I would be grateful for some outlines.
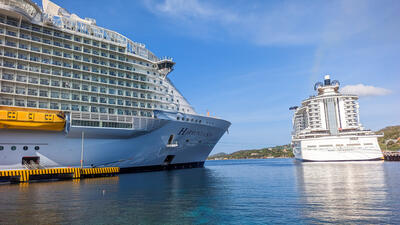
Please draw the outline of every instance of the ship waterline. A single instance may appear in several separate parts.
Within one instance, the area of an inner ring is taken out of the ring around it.
[[[113,166],[125,169],[134,168],[157,168],[194,167],[203,166],[205,159],[231,124],[227,121],[212,117],[199,115],[168,78],[175,64],[171,58],[159,58],[149,51],[144,44],[135,42],[118,33],[98,26],[95,20],[88,18],[82,19],[48,0],[43,0],[43,10],[30,0],[0,1],[0,169],[22,169],[34,167],[98,167]]]

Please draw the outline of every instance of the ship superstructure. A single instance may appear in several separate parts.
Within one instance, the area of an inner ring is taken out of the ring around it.
[[[48,0],[43,0],[43,10],[29,0],[0,0],[0,106],[5,116],[0,119],[1,130],[0,149],[26,149],[18,157],[30,154],[36,156],[40,151],[27,154],[29,149],[42,148],[35,144],[41,142],[49,144],[45,140],[56,133],[47,135],[45,131],[28,131],[39,123],[35,118],[42,114],[46,120],[53,121],[59,117],[66,120],[64,132],[58,133],[71,143],[80,142],[77,137],[86,134],[87,141],[93,141],[93,150],[96,150],[96,140],[103,147],[106,139],[128,139],[140,145],[139,137],[155,133],[168,124],[175,126],[176,131],[154,134],[154,139],[163,142],[161,146],[157,146],[157,151],[165,147],[170,151],[181,149],[186,145],[205,149],[200,158],[173,160],[177,163],[203,162],[218,140],[229,126],[229,122],[209,117],[204,117],[197,114],[188,102],[175,87],[168,77],[175,64],[171,57],[158,58],[142,44],[133,41],[116,32],[97,26],[95,19],[87,18],[83,19]],[[179,145],[177,135],[183,135],[189,130],[193,132],[208,133],[215,128],[212,140],[200,140],[196,147],[189,138]],[[128,163],[128,156],[112,160],[127,163],[126,167],[141,166],[154,166],[147,163],[150,158]],[[19,168],[20,164],[0,161],[0,168]],[[45,165],[42,157],[52,162],[52,166],[63,165],[56,160],[42,156],[41,163]],[[110,160],[106,158],[89,165],[99,165]],[[170,165],[173,161],[161,156],[161,165],[166,159]],[[7,127],[11,120],[17,120],[12,127]],[[17,138],[23,136],[28,139],[24,141]],[[32,140],[33,136],[43,140]],[[22,113],[31,110],[31,114]],[[182,128],[187,130],[179,134]],[[170,153],[172,158],[178,155]],[[50,115],[43,114],[46,110]],[[26,144],[31,140],[31,146]],[[67,163],[74,164],[71,160]]]
[[[313,96],[303,101],[301,107],[291,107],[295,112],[293,118],[293,127],[292,138],[293,150],[296,158],[305,161],[336,161],[359,160],[367,160],[382,159],[382,154],[377,141],[377,136],[372,131],[364,129],[359,120],[359,113],[358,96],[350,94],[343,94],[339,93],[339,88],[340,84],[337,80],[331,81],[330,76],[326,75],[323,83],[319,82],[315,84],[314,90],[318,92],[318,96]]]

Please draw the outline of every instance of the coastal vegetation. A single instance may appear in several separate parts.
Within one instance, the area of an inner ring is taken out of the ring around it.
[[[400,125],[398,126],[389,126],[382,129],[376,132],[378,134],[384,134],[384,136],[378,138],[378,142],[380,146],[383,151],[396,151],[400,150]]]
[[[253,159],[274,158],[290,158],[294,157],[291,146],[289,145],[282,145],[280,146],[270,147],[266,148],[249,150],[242,150],[234,152],[230,154],[222,153],[215,154],[208,157],[208,160],[217,160],[238,159]]]

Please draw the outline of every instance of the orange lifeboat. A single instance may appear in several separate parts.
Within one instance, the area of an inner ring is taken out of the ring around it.
[[[34,109],[26,108],[12,107],[0,106],[0,129],[13,129],[34,130],[57,131],[62,131],[65,126],[65,114],[60,111],[50,110]]]

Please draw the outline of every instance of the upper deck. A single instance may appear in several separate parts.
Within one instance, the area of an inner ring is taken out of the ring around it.
[[[290,107],[295,110],[293,118],[293,137],[308,137],[334,135],[345,135],[357,133],[358,134],[366,132],[359,121],[359,113],[358,96],[349,94],[342,94],[338,91],[340,85],[338,81],[331,81],[328,74],[325,78],[324,83],[320,82],[316,83],[313,89],[318,92],[318,96],[312,96],[302,102],[301,106],[297,107]]]
[[[52,5],[53,10],[43,12],[39,10],[35,4],[28,0],[8,1],[0,0],[0,98],[0,105],[49,109],[76,112],[125,116],[138,116],[153,117],[153,109],[172,111],[195,114],[194,110],[165,75],[172,71],[174,63],[170,58],[159,59],[146,49],[144,45],[134,42],[115,32],[96,26],[94,19],[82,19],[55,5]],[[30,10],[21,14],[23,8]],[[48,5],[53,3],[47,1]]]

